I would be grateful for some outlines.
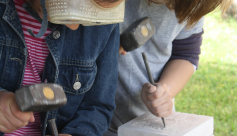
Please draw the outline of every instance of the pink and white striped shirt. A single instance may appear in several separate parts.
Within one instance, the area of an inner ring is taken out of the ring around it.
[[[38,33],[41,27],[41,23],[40,23],[29,14],[22,6],[25,2],[26,1],[20,0],[14,0],[16,10],[19,16],[20,20],[22,26],[26,44],[28,49],[27,60],[24,76],[22,85],[25,86],[33,84],[40,83],[41,81],[40,75],[41,76],[42,75],[45,64],[45,60],[48,55],[49,51],[48,47],[45,41],[45,37],[52,31],[48,29],[44,35],[40,38],[35,38],[30,35],[27,31],[27,29],[31,29],[34,33]],[[41,127],[40,129],[41,124],[40,117],[40,113],[38,112],[34,112],[35,122],[31,123],[30,123],[26,126],[19,129],[14,132],[9,134],[5,134],[5,136],[41,136]]]

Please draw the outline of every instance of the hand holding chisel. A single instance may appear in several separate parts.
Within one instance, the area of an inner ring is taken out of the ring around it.
[[[146,68],[149,79],[151,84],[154,85],[155,85],[154,82],[153,78],[151,74],[151,73],[147,60],[145,53],[143,52],[142,54],[143,58]],[[165,124],[165,121],[163,117],[161,118],[165,128],[166,125]]]

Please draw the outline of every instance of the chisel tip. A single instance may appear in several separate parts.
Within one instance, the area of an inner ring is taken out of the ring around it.
[[[166,126],[165,121],[163,117],[161,118],[165,129]]]

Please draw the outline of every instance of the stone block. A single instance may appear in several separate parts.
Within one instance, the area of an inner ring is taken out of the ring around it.
[[[155,116],[150,113],[146,113],[130,121],[119,127],[118,132],[118,136],[213,136],[214,126],[214,121],[213,117],[209,116],[191,114],[187,113],[173,112],[170,116],[165,118],[166,127],[164,128],[161,118]]]

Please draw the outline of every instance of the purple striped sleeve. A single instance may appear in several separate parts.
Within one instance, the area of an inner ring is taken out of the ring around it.
[[[202,34],[204,33],[203,29],[202,32],[195,34],[194,34],[189,37],[185,39],[175,40],[171,43],[173,44],[172,50],[172,54],[169,60],[180,59],[186,60],[190,62],[198,68],[199,58],[200,52],[201,54],[201,49],[200,47],[202,43]]]

